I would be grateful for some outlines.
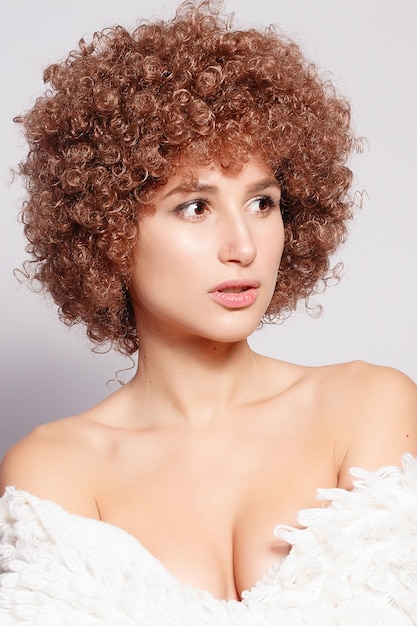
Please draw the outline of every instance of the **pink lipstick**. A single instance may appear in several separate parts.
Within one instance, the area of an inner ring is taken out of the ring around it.
[[[245,280],[229,280],[221,283],[210,290],[209,294],[213,300],[227,308],[243,308],[252,305],[256,300],[258,296],[260,284],[259,281]]]

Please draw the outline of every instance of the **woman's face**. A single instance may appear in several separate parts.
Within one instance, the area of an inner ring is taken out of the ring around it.
[[[236,174],[225,174],[215,166],[180,167],[172,178],[158,192],[154,201],[155,211],[140,218],[138,239],[135,251],[135,267],[130,288],[130,292],[137,322],[139,337],[151,330],[190,338],[197,337],[226,342],[242,340],[254,331],[268,306],[274,290],[284,242],[284,230],[279,206],[280,188],[272,172],[260,161],[252,159]]]

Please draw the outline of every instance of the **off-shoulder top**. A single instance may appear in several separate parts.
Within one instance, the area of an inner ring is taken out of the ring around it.
[[[216,600],[209,592],[179,583],[167,569],[132,535],[111,524],[70,514],[58,505],[9,486],[0,501],[0,626],[7,626],[304,626],[417,626],[417,459],[405,454],[402,467],[386,467],[374,473],[352,468],[355,484],[352,492],[337,488],[318,490],[318,498],[332,501],[330,506],[302,510],[297,517],[302,528],[276,526],[275,534],[290,544],[289,554],[272,568],[249,590],[243,592],[241,601]]]

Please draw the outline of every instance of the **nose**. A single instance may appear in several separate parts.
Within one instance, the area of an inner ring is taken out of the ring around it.
[[[221,233],[219,253],[219,258],[224,263],[238,263],[242,265],[248,265],[256,258],[257,250],[252,233],[243,215],[238,216],[230,216],[225,220],[221,226]]]

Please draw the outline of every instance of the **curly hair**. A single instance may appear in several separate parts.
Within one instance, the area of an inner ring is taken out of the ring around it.
[[[82,40],[63,62],[46,67],[43,79],[51,86],[27,113],[15,119],[23,125],[29,146],[27,158],[18,166],[29,194],[21,212],[31,260],[25,264],[27,273],[51,293],[65,323],[85,322],[89,338],[98,343],[108,341],[123,353],[131,354],[139,347],[128,287],[134,266],[134,248],[141,216],[152,207],[152,194],[171,177],[183,156],[199,163],[215,163],[225,170],[237,170],[256,152],[272,169],[282,189],[282,211],[285,229],[285,246],[274,294],[266,315],[270,319],[289,314],[300,298],[307,298],[332,275],[329,257],[346,236],[346,221],[351,215],[352,201],[349,192],[352,174],[345,163],[357,143],[350,126],[350,106],[304,57],[298,46],[274,28],[234,30],[231,18],[222,16],[216,1],[183,2],[171,21],[142,22],[131,32],[118,25],[95,34],[89,44]]]

